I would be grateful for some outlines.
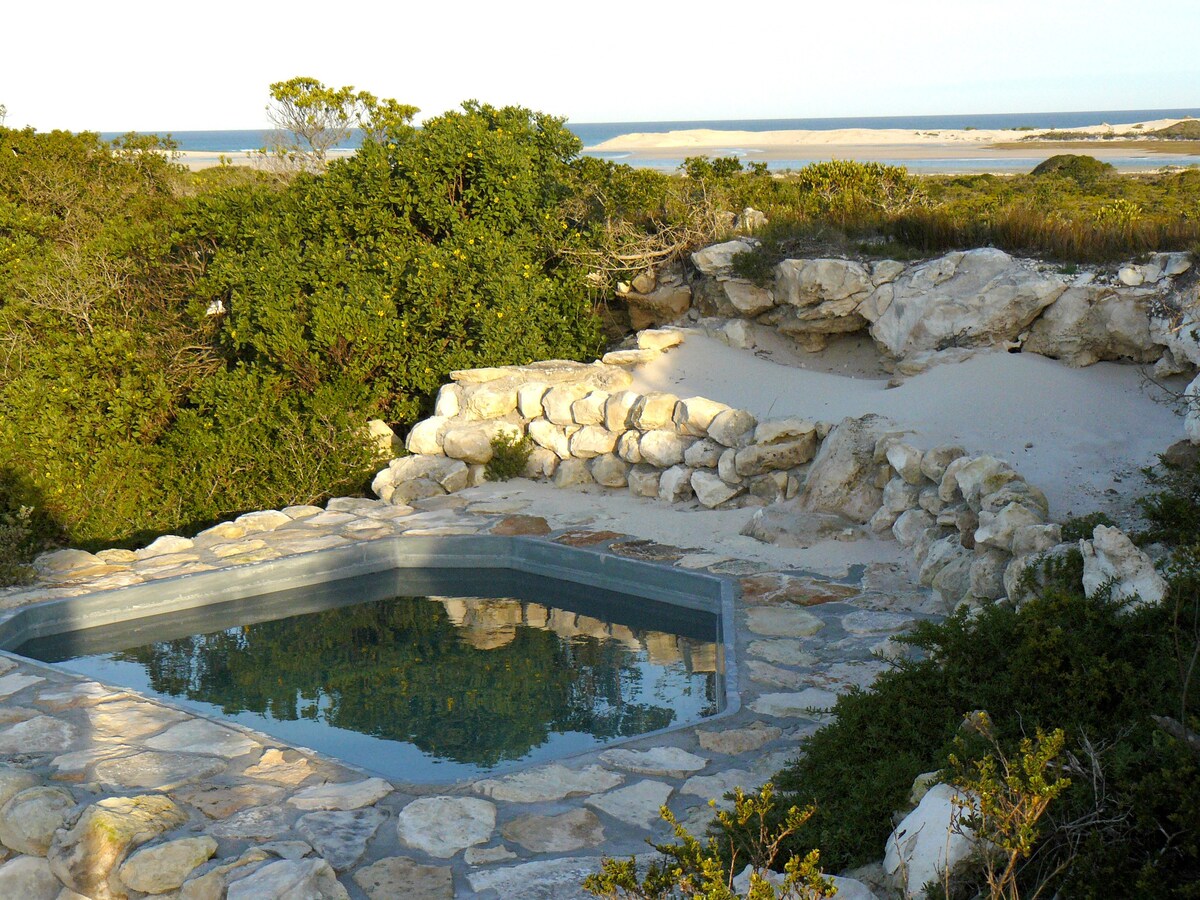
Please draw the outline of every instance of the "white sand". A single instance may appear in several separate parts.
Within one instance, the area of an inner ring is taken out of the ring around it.
[[[599,151],[670,151],[731,148],[771,150],[799,150],[804,148],[836,146],[868,147],[874,145],[886,145],[893,148],[926,146],[940,148],[956,145],[974,145],[975,150],[992,144],[1016,141],[1044,134],[1052,129],[1037,129],[1028,131],[983,129],[965,130],[948,129],[920,131],[909,129],[858,129],[790,130],[758,132],[699,129],[652,133],[630,132],[587,149]],[[1109,135],[1133,138],[1177,123],[1176,118],[1135,123],[1091,126],[1057,130],[1092,134],[1098,138]]]

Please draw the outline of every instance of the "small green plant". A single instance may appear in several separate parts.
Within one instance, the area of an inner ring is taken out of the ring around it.
[[[979,840],[984,859],[983,869],[990,900],[1019,900],[1017,874],[1020,861],[1029,857],[1040,834],[1039,821],[1050,806],[1071,784],[1070,778],[1054,776],[1053,771],[1060,771],[1065,741],[1064,732],[1059,728],[1047,734],[1038,728],[1034,739],[1022,738],[1015,759],[1009,760],[996,737],[987,712],[976,712],[970,716],[971,728],[991,745],[991,751],[978,760],[951,754],[948,760],[955,771],[954,781],[971,799],[962,801],[956,827],[971,831]]]
[[[1116,526],[1116,522],[1103,512],[1095,512],[1090,514],[1069,519],[1062,525],[1062,538],[1064,542],[1076,541],[1082,539],[1091,539],[1096,527],[1102,525],[1110,527]]]
[[[492,456],[485,468],[487,479],[493,481],[506,481],[523,473],[533,448],[533,444],[527,436],[502,433],[497,435],[491,440]]]
[[[717,821],[729,837],[729,846],[723,848],[714,837],[702,843],[690,834],[664,805],[659,815],[671,825],[680,843],[654,846],[667,858],[663,863],[651,863],[645,876],[640,878],[635,856],[627,860],[603,859],[601,872],[588,876],[582,887],[598,897],[644,900],[667,900],[671,898],[699,898],[703,900],[818,900],[835,896],[837,889],[831,881],[820,874],[818,850],[788,858],[781,884],[776,884],[765,874],[778,857],[784,841],[798,830],[813,814],[813,808],[790,807],[778,826],[772,824],[778,816],[773,797],[773,785],[767,781],[756,795],[746,795],[740,787],[734,790],[734,810],[717,812]],[[746,846],[746,862],[751,868],[746,893],[739,893],[733,883],[742,867],[740,848]],[[733,840],[735,832],[746,839],[744,845]]]

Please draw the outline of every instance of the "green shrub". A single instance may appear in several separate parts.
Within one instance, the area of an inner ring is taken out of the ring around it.
[[[1115,173],[1115,166],[1102,162],[1088,155],[1060,154],[1049,158],[1037,165],[1030,174],[1035,177],[1054,175],[1069,178],[1082,184],[1092,182],[1099,178]]]
[[[502,433],[495,436],[491,442],[492,456],[485,468],[487,479],[493,481],[506,481],[523,473],[533,448],[532,442],[527,435],[516,436]]]
[[[1101,525],[1111,527],[1117,523],[1106,514],[1101,512],[1097,512],[1086,515],[1072,518],[1062,524],[1062,540],[1066,542],[1077,541],[1081,539],[1091,540],[1096,527]]]

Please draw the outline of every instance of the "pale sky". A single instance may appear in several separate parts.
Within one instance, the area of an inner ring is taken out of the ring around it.
[[[799,0],[659,2],[655,0],[511,0],[428,2],[337,0],[278,2],[172,2],[168,0],[25,0],[6,4],[0,19],[0,104],[7,105],[9,127],[110,131],[168,131],[263,128],[270,83],[306,74],[333,86],[348,85],[419,106],[425,118],[472,98],[498,105],[517,104],[584,122],[1110,110],[1200,106],[1200,1],[1191,0]]]

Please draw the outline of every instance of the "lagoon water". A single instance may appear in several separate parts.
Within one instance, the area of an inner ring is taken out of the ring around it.
[[[1106,123],[1113,124],[1169,118],[1200,117],[1200,108],[1180,109],[1124,110],[1023,113],[773,119],[566,123],[588,148],[622,135],[636,132],[653,133],[698,129],[758,132],[786,130],[820,130],[860,128],[929,130],[974,128],[978,129],[1075,128]],[[266,143],[266,130],[210,130],[206,131],[159,131],[174,138],[182,151],[229,154],[235,162]],[[915,172],[944,173],[987,171],[1028,172],[1037,160],[989,157],[880,160],[905,167]],[[1149,153],[1107,160],[1122,169],[1144,170],[1167,166],[1196,164],[1196,156]],[[590,152],[596,156],[638,167],[674,171],[684,159],[626,153]],[[767,162],[772,170],[796,168],[831,157],[812,147],[808,156],[783,159],[773,158]],[[710,155],[736,155],[748,160],[755,159],[755,149],[732,147],[712,151]],[[361,143],[361,136],[355,133],[342,147],[353,149]],[[119,132],[104,132],[101,137],[110,140],[120,136]]]

